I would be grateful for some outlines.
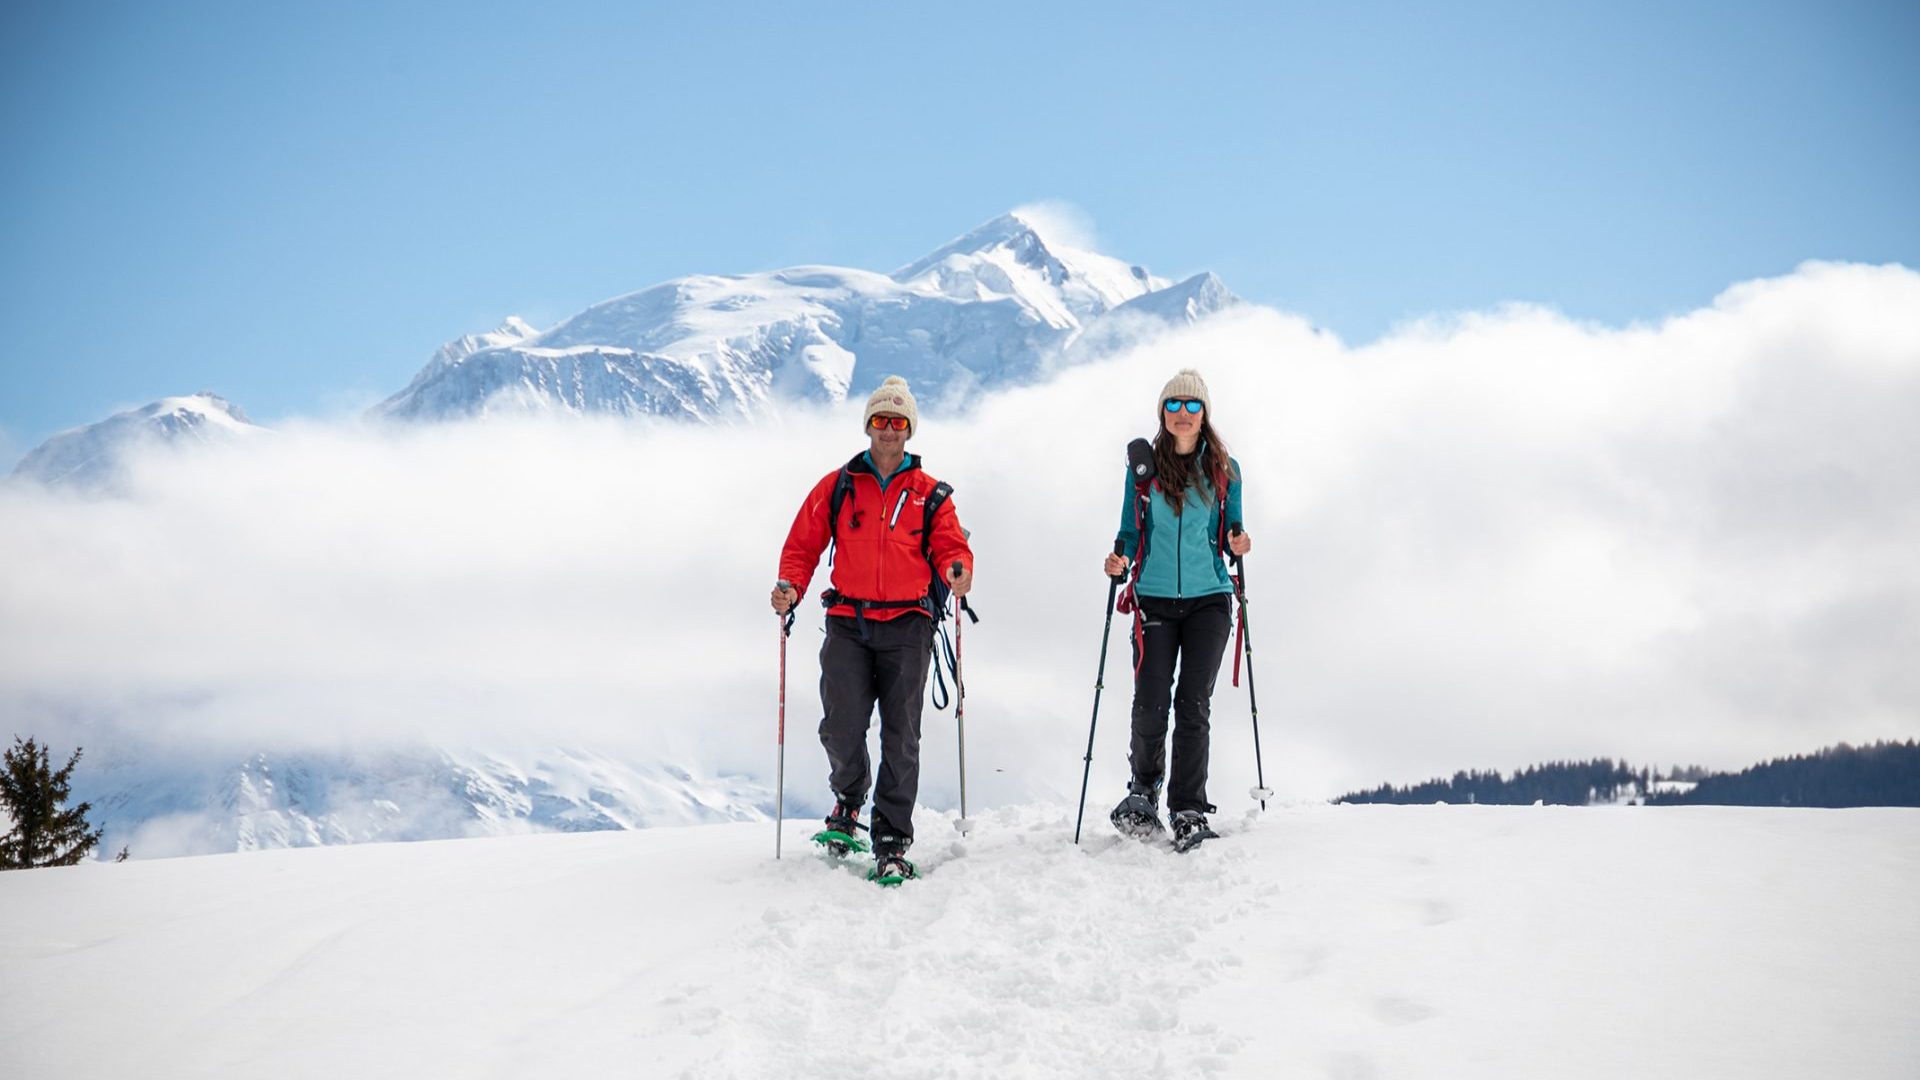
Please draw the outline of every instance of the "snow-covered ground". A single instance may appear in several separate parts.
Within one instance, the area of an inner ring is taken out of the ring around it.
[[[920,818],[922,880],[884,891],[806,851],[811,822],[788,822],[785,860],[773,862],[771,825],[746,824],[263,852],[0,874],[0,1029],[8,1077],[890,1077],[1622,1078],[1910,1078],[1920,1072],[1920,811],[1302,806],[1218,817],[1225,838],[1185,857],[1115,839],[1091,805],[1086,842],[1075,850],[1068,809],[1016,807],[986,813],[968,840],[931,812]]]

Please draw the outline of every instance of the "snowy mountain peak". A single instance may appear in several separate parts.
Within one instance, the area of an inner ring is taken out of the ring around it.
[[[1014,211],[997,217],[950,241],[933,252],[891,274],[897,281],[909,281],[923,276],[949,258],[979,256],[1002,250],[1013,252],[1019,261],[1035,267],[1044,266],[1054,260],[1046,242],[1032,223]]]
[[[789,402],[839,403],[864,394],[890,373],[909,379],[924,410],[960,408],[983,390],[1039,379],[1056,368],[1075,339],[1118,341],[1119,334],[1084,332],[1116,309],[1169,288],[1172,283],[1125,262],[1076,246],[1070,216],[1042,208],[1000,215],[890,275],[833,266],[805,265],[755,274],[686,276],[595,304],[541,333],[514,318],[494,332],[451,341],[399,392],[375,410],[386,419],[435,421],[511,411],[664,416],[708,422],[755,419]],[[1227,294],[1222,286],[1169,297],[1161,318],[1190,322],[1215,309]],[[1093,359],[1097,352],[1084,342],[1072,348],[1072,362]]]
[[[1017,296],[1036,306],[1055,326],[1070,328],[1140,295],[1165,287],[1168,283],[1149,274],[1144,268],[1070,245],[1060,234],[1066,232],[1032,211],[1017,211],[995,218],[892,274],[893,279],[905,283],[924,283],[951,297],[984,300],[999,296]]]
[[[255,427],[239,407],[211,391],[201,391],[191,395],[165,398],[133,411],[133,415],[162,426],[185,430],[207,426],[230,430]]]
[[[1240,298],[1229,290],[1221,279],[1211,272],[1202,272],[1169,287],[1141,295],[1116,309],[1116,313],[1130,311],[1155,314],[1167,322],[1189,322],[1240,303]]]
[[[11,476],[48,485],[98,490],[114,487],[130,457],[156,445],[189,445],[249,437],[265,430],[253,424],[239,407],[208,390],[194,394],[164,398],[139,408],[116,413],[105,420],[57,434],[26,455],[16,467]]]
[[[432,365],[456,364],[473,354],[487,349],[512,345],[536,337],[539,332],[517,316],[509,316],[497,329],[489,333],[466,335],[443,344],[433,358]]]

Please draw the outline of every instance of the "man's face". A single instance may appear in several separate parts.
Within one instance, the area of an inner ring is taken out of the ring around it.
[[[896,413],[879,412],[872,417],[868,426],[872,452],[889,456],[896,453],[902,453],[909,434],[906,417]]]

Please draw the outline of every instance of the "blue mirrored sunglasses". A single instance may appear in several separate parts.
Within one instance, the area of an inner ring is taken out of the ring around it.
[[[1165,411],[1169,413],[1177,413],[1183,406],[1187,412],[1197,414],[1203,410],[1203,403],[1196,399],[1169,399],[1164,402]]]

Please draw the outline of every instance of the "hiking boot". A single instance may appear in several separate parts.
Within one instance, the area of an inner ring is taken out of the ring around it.
[[[1157,791],[1150,789],[1143,792],[1130,787],[1129,793],[1111,812],[1110,819],[1117,830],[1124,835],[1139,838],[1150,837],[1163,831],[1164,827],[1158,814]]]
[[[874,837],[875,865],[868,878],[882,885],[896,885],[905,880],[917,877],[917,868],[905,856],[905,851],[912,843],[912,838],[890,833],[884,833]]]
[[[844,801],[836,801],[831,811],[825,818],[825,825],[828,831],[839,832],[850,837],[857,836],[857,832],[865,826],[860,826],[859,819],[861,807],[860,803],[848,803]]]
[[[900,852],[894,852],[878,857],[868,879],[882,885],[897,885],[904,881],[918,876],[916,866]]]
[[[825,819],[825,829],[814,836],[814,840],[837,855],[844,855],[851,851],[863,851],[867,849],[867,843],[859,838],[859,832],[867,828],[859,823],[860,804],[837,800],[832,810]]]
[[[1173,813],[1171,820],[1175,849],[1183,852],[1189,850],[1204,841],[1219,836],[1210,827],[1205,814],[1198,810],[1184,809]]]

